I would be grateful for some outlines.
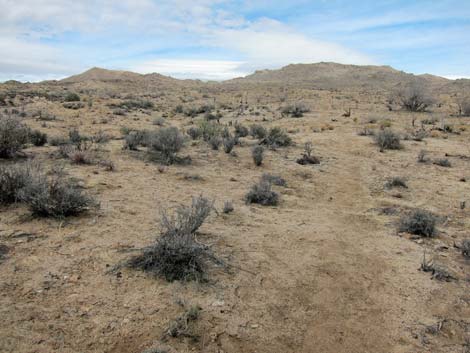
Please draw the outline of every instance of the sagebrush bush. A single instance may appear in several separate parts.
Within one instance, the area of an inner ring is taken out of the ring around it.
[[[426,237],[432,237],[436,235],[436,227],[438,218],[431,213],[427,211],[423,210],[415,210],[411,213],[401,218],[399,224],[399,231],[409,233]]]
[[[29,135],[29,130],[25,125],[15,118],[3,117],[0,116],[0,158],[12,158],[15,154],[21,150],[28,141]]]
[[[250,134],[253,138],[260,139],[260,140],[266,137],[267,133],[267,131],[262,125],[256,124],[254,124],[250,126]]]
[[[222,132],[221,129],[220,125],[211,121],[208,121],[204,120],[199,124],[199,128],[201,133],[202,138],[205,142],[209,142],[212,138],[216,137],[220,137]]]
[[[238,122],[235,122],[234,127],[235,131],[235,135],[239,137],[244,137],[248,136],[249,132],[248,128]]]
[[[266,136],[260,143],[269,146],[270,148],[274,148],[290,146],[292,144],[292,140],[285,131],[278,127],[273,127],[275,128],[271,128]]]
[[[149,152],[158,160],[166,164],[173,164],[176,160],[176,154],[183,148],[185,140],[184,137],[176,127],[170,127],[166,128],[162,128],[150,135],[149,145]]]
[[[261,179],[270,183],[277,186],[283,186],[283,187],[287,186],[287,183],[285,179],[280,176],[267,173],[263,173]]]
[[[34,175],[38,173],[38,169],[37,166],[29,163],[24,164],[0,165],[0,205],[7,205],[19,201],[19,194],[20,190],[30,183]]]
[[[181,280],[185,281],[194,280],[201,281],[206,279],[208,262],[219,262],[208,247],[196,241],[195,234],[199,228],[204,222],[213,208],[213,202],[203,197],[193,198],[191,206],[180,206],[173,217],[168,216],[167,212],[163,212],[161,224],[161,234],[156,243],[145,249],[143,253],[131,259],[127,264],[132,268],[136,268],[151,273],[155,276],[162,277],[168,281]]]
[[[245,200],[247,204],[254,203],[259,204],[265,206],[274,206],[278,204],[279,200],[279,194],[272,190],[272,184],[265,180],[261,179],[258,183],[254,184],[249,191],[245,196]]]
[[[77,215],[84,212],[97,205],[93,198],[87,195],[76,185],[70,180],[65,179],[63,175],[59,174],[54,175],[49,178],[43,174],[38,174],[31,178],[25,187],[21,189],[18,196],[20,200],[26,203],[34,215],[44,217],[63,218],[69,216]]]
[[[376,135],[375,133],[374,137],[375,142],[379,147],[381,152],[388,149],[391,150],[397,150],[402,148],[401,139],[400,135],[393,131],[389,129],[379,131]]]
[[[309,112],[310,110],[304,103],[300,102],[296,102],[296,103],[286,106],[282,108],[282,114],[287,115],[289,115],[296,118],[303,117],[303,114]]]
[[[254,163],[256,166],[260,166],[262,164],[263,160],[264,152],[264,148],[261,146],[254,146],[252,150],[252,156]]]
[[[404,188],[408,188],[407,184],[405,179],[401,177],[392,177],[385,183],[385,187],[388,188],[400,187]]]
[[[307,142],[304,146],[304,152],[300,158],[296,160],[297,163],[301,165],[318,164],[320,163],[320,159],[312,154],[313,150],[313,146],[311,142]]]
[[[29,141],[35,146],[43,146],[47,143],[48,139],[47,138],[47,134],[40,132],[42,131],[36,130],[31,130],[29,134]]]

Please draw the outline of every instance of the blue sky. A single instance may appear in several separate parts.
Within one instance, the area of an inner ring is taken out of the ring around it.
[[[62,78],[96,66],[112,69],[130,70],[143,73],[156,72],[180,78],[225,79],[248,74],[258,69],[278,68],[291,63],[306,63],[329,61],[350,64],[389,65],[401,70],[418,74],[429,73],[453,78],[470,76],[470,0],[425,0],[411,1],[397,0],[355,1],[338,0],[294,1],[190,0],[0,0],[0,81],[11,79],[30,81]]]

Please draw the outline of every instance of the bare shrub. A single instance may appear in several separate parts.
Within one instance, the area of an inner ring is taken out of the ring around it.
[[[70,180],[66,180],[62,174],[56,174],[49,178],[43,174],[39,174],[34,176],[24,188],[19,192],[19,198],[28,205],[33,214],[39,216],[44,217],[63,218],[69,216],[77,215],[84,212],[97,205],[93,198],[83,193],[83,191]]]
[[[279,194],[272,190],[272,184],[265,180],[260,180],[259,182],[253,185],[249,191],[245,196],[245,200],[247,204],[254,203],[259,204],[265,206],[276,206],[279,202]]]
[[[254,146],[252,150],[252,156],[254,163],[256,166],[260,166],[262,164],[263,160],[264,148],[261,146]]]
[[[219,263],[208,247],[196,241],[195,236],[196,232],[208,216],[213,208],[213,202],[203,197],[193,198],[191,207],[181,206],[176,210],[176,214],[171,218],[166,212],[163,213],[161,223],[162,231],[161,235],[154,244],[145,249],[143,253],[133,258],[128,262],[128,266],[152,273],[155,276],[164,278],[168,281],[180,280],[187,281],[193,280],[202,281],[206,280],[208,262],[212,262]]]
[[[391,150],[397,150],[402,148],[401,139],[400,135],[393,131],[389,129],[379,131],[374,137],[375,142],[379,147],[381,152],[388,149]]]
[[[260,140],[266,137],[267,133],[267,131],[262,125],[256,124],[254,124],[250,126],[250,134],[253,138],[260,139]]]
[[[29,133],[29,129],[22,123],[18,120],[14,118],[6,117],[0,117],[0,158],[12,158],[15,154],[21,150],[28,141]]]
[[[437,233],[436,229],[436,225],[438,220],[436,216],[431,213],[427,211],[418,209],[407,215],[401,218],[399,224],[399,231],[413,234],[418,235],[425,237],[434,237]]]
[[[415,112],[424,112],[430,106],[434,103],[434,99],[426,88],[423,84],[414,83],[400,90],[395,93],[394,101],[398,103],[402,108],[408,111]]]
[[[30,183],[32,178],[38,171],[38,167],[27,162],[26,164],[0,165],[0,205],[7,205],[19,201],[19,194],[20,190]]]
[[[301,165],[315,164],[319,164],[320,163],[320,159],[312,154],[313,149],[311,141],[304,144],[304,152],[301,157],[296,162]]]
[[[373,136],[375,134],[374,130],[369,127],[365,127],[360,130],[359,130],[357,134],[360,136]]]
[[[133,150],[138,150],[138,147],[143,145],[147,135],[142,131],[130,131],[129,133],[125,135],[124,140],[124,149]]]
[[[167,164],[171,164],[177,161],[176,154],[184,147],[184,137],[179,131],[176,127],[170,127],[166,128],[162,128],[158,130],[150,136],[150,152],[153,156],[153,158],[163,162]]]

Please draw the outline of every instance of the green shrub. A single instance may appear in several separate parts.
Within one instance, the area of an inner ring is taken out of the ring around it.
[[[260,139],[260,140],[266,137],[267,133],[267,131],[263,126],[258,124],[255,124],[250,126],[250,134],[253,138]]]
[[[67,93],[64,99],[65,102],[76,102],[80,101],[80,97],[79,95],[75,93],[70,92],[68,93]]]

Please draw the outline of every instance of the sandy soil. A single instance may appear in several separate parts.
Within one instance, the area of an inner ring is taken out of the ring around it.
[[[316,108],[302,118],[281,118],[273,103],[258,116],[248,112],[237,119],[247,126],[256,121],[268,127],[279,126],[289,131],[296,145],[267,152],[263,166],[255,167],[249,154],[257,140],[242,138],[243,145],[235,147],[236,156],[212,150],[203,142],[189,142],[182,154],[189,154],[194,162],[188,166],[173,165],[160,172],[158,165],[136,158],[136,153],[123,152],[119,126],[156,129],[150,122],[161,113],[136,113],[121,117],[111,117],[104,100],[96,99],[92,109],[64,110],[57,104],[36,99],[27,109],[42,108],[61,116],[61,120],[48,122],[46,128],[34,118],[24,119],[29,125],[40,128],[52,136],[63,134],[72,126],[78,126],[84,134],[102,129],[116,137],[102,147],[101,154],[116,163],[116,172],[107,172],[98,166],[76,166],[55,157],[56,147],[28,148],[25,155],[42,161],[46,169],[61,163],[70,175],[82,180],[85,188],[101,202],[101,209],[63,222],[32,218],[22,205],[2,207],[0,214],[0,241],[5,253],[0,265],[0,352],[140,352],[151,347],[160,347],[172,352],[244,352],[249,353],[300,352],[339,353],[470,352],[470,318],[469,264],[454,245],[469,237],[470,210],[460,208],[460,202],[470,198],[470,183],[459,181],[463,177],[470,178],[470,160],[448,156],[453,168],[417,163],[417,155],[423,148],[435,159],[445,154],[470,156],[470,119],[447,118],[445,122],[468,128],[460,134],[435,133],[422,142],[404,141],[404,149],[380,153],[370,137],[356,134],[372,117],[391,118],[393,129],[403,132],[411,128],[411,114],[387,111],[383,105],[360,101],[351,118],[341,117],[343,103],[333,103],[335,92],[318,91]],[[213,214],[202,228],[197,240],[212,245],[217,254],[230,265],[229,270],[212,267],[208,284],[168,282],[134,270],[109,271],[155,239],[161,210],[187,203],[199,193],[214,200],[219,211],[225,200],[232,200],[236,210],[230,214]],[[413,208],[424,208],[442,217],[439,236],[433,239],[414,239],[409,235],[397,233],[396,223],[401,215]],[[279,175],[287,180],[287,187],[276,187],[282,202],[276,208],[244,204],[244,195],[264,171]],[[203,309],[194,329],[201,339],[172,338],[162,342],[161,338],[168,325],[190,305],[197,305]],[[425,248],[428,255],[449,269],[458,280],[442,282],[419,270]],[[321,165],[301,166],[295,162],[307,141],[313,142],[314,154],[321,158]],[[386,190],[383,183],[393,175],[407,178],[409,189]],[[166,124],[187,128],[191,119],[177,115],[166,119]],[[220,123],[227,124],[235,113],[227,113]],[[419,122],[429,114],[417,114]],[[198,180],[188,180],[188,176],[199,175]],[[303,96],[301,91],[288,98]]]

